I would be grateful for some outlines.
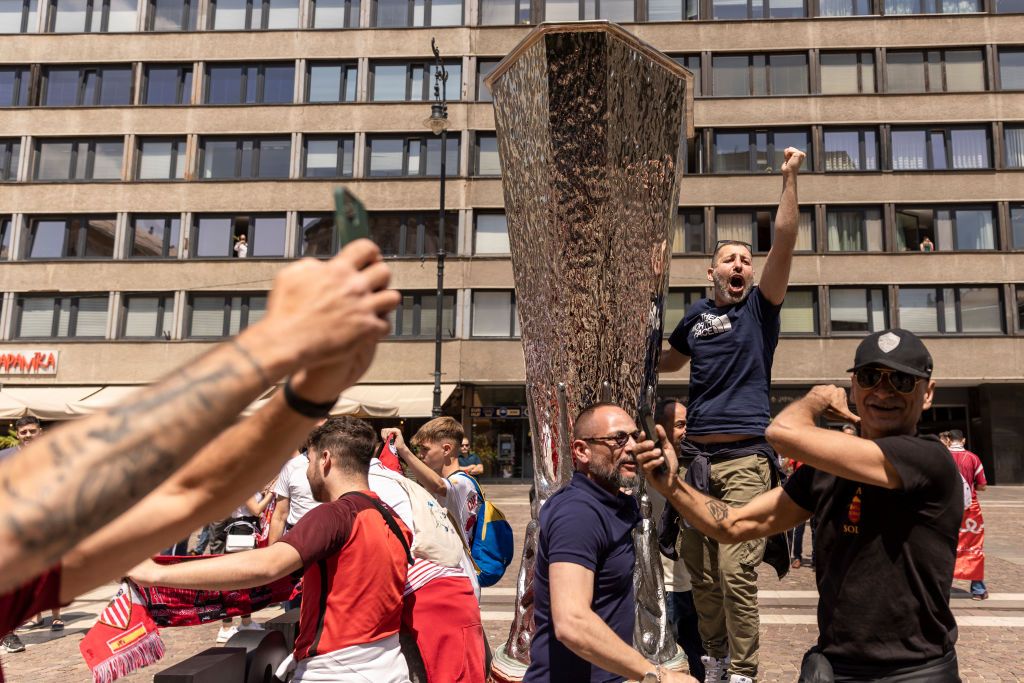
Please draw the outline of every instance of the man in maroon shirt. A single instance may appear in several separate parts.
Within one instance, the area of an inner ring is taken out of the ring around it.
[[[974,601],[986,600],[989,596],[984,579],[984,558],[983,543],[984,523],[977,492],[983,491],[988,487],[982,464],[978,456],[965,448],[965,440],[962,430],[951,430],[940,434],[940,438],[949,450],[964,481],[970,490],[970,502],[966,501],[964,516],[959,538],[957,562],[954,573],[954,578],[970,580],[970,590]]]

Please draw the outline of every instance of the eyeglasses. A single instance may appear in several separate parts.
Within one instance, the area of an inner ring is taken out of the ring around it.
[[[637,430],[632,432],[619,431],[615,433],[604,436],[584,437],[579,440],[587,442],[601,441],[606,442],[613,442],[617,448],[622,448],[626,446],[631,438],[636,442],[640,441],[643,434],[641,430]]]
[[[855,375],[856,382],[862,389],[869,390],[877,386],[883,379],[887,377],[890,385],[898,392],[902,394],[908,394],[912,392],[920,378],[904,372],[889,370],[870,366],[857,369]]]

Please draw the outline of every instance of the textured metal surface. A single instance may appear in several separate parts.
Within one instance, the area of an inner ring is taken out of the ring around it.
[[[636,416],[639,403],[653,394],[661,336],[662,312],[679,192],[677,165],[689,94],[690,74],[620,28],[600,21],[566,25],[541,25],[506,58],[488,81],[493,97],[516,290],[525,356],[537,497],[518,579],[515,620],[504,655],[527,664],[533,625],[533,576],[539,507],[570,479],[572,468],[569,451],[571,419],[581,409],[606,397]],[[666,661],[677,651],[665,627],[664,595],[656,542],[649,519],[637,532],[637,645],[651,660]],[[640,490],[642,508],[651,509]]]

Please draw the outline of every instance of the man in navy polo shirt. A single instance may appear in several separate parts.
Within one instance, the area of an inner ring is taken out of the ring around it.
[[[635,558],[632,530],[641,518],[635,499],[620,490],[633,487],[637,473],[633,452],[642,436],[632,418],[620,407],[602,402],[584,410],[575,420],[572,447],[577,470],[569,484],[550,498],[541,510],[538,552],[535,574],[535,630],[531,646],[531,662],[523,683],[619,683],[627,678],[645,683],[696,682],[685,674],[664,670],[650,662],[631,646],[634,624],[633,573]]]
[[[752,244],[732,239],[718,242],[706,277],[713,285],[713,298],[701,300],[692,305],[672,334],[660,362],[660,371],[677,371],[690,364],[687,436],[680,446],[681,456],[692,460],[686,479],[697,489],[736,507],[770,488],[774,455],[764,436],[770,418],[769,395],[773,358],[780,331],[780,310],[787,290],[793,252],[797,241],[800,215],[797,194],[797,176],[805,154],[794,148],[786,148],[782,165],[783,189],[759,286],[753,286]],[[701,635],[707,653],[705,682],[751,683],[757,674],[759,635],[756,568],[764,556],[764,538],[722,545],[691,528],[682,533],[682,555],[691,576]]]

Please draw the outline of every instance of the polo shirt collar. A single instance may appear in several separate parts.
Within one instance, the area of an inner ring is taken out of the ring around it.
[[[632,497],[620,492],[613,494],[599,486],[587,476],[579,472],[574,472],[571,482],[571,485],[587,492],[603,504],[613,510],[617,510],[631,501]]]

